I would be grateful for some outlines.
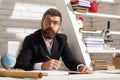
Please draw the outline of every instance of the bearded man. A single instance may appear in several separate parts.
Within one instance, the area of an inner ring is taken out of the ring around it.
[[[28,35],[24,40],[21,51],[20,52],[17,58],[17,61],[15,66],[13,67],[16,68],[20,68],[26,70],[58,70],[61,64],[60,60],[59,62],[60,57],[61,57],[63,61],[67,68],[73,71],[79,71],[79,72],[87,74],[88,73],[92,73],[92,69],[91,71],[87,66],[83,64],[75,58],[73,53],[71,51],[68,45],[67,40],[67,36],[64,34],[58,33],[59,30],[61,26],[62,20],[62,16],[60,12],[56,9],[50,8],[44,14],[41,23],[41,29],[39,29],[32,34]]]

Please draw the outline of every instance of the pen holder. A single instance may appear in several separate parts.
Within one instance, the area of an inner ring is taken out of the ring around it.
[[[120,57],[113,57],[113,65],[114,65],[116,69],[120,69]]]

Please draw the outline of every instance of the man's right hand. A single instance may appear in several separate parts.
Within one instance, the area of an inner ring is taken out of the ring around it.
[[[59,60],[51,59],[51,60],[44,62],[41,67],[42,70],[58,70],[59,66],[60,68],[61,62]]]

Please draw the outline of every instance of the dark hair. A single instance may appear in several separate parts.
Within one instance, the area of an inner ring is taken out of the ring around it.
[[[49,9],[45,12],[43,16],[42,21],[45,19],[46,15],[59,16],[60,18],[61,23],[62,21],[62,16],[60,12],[56,9],[52,8]]]

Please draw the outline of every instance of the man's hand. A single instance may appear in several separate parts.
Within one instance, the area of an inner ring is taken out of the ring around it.
[[[44,62],[41,67],[43,71],[44,70],[57,70],[61,64],[62,63],[58,60],[52,59],[51,60]]]
[[[93,73],[92,69],[91,71],[87,66],[82,66],[77,70],[83,74],[89,74]]]

